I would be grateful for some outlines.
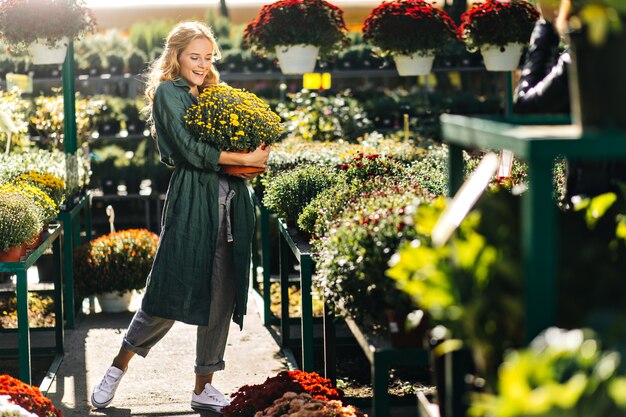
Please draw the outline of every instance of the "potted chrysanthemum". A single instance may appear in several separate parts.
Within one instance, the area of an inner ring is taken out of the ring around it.
[[[38,213],[33,206],[33,201],[27,197],[15,191],[0,191],[0,262],[18,262],[23,253],[23,245],[31,241],[41,228],[41,224]]]
[[[445,11],[439,9],[424,1],[416,0],[396,0],[391,2],[385,2],[373,9],[364,22],[363,33],[363,39],[373,45],[380,56],[392,55],[400,76],[424,75],[430,73],[436,52],[440,51],[447,45],[456,41],[455,31],[457,27]]]
[[[483,56],[487,70],[492,71],[510,71],[516,68],[519,64],[523,49],[528,43],[535,23],[539,16],[539,12],[528,2],[524,0],[515,0],[507,2],[496,0],[488,0],[484,3],[477,4],[461,15],[461,23],[458,29],[458,38],[464,42],[468,51],[473,52],[480,50]]]
[[[14,48],[28,48],[34,64],[46,64],[63,63],[66,50],[69,41],[77,39],[86,33],[95,31],[95,19],[90,10],[85,5],[84,0],[4,0],[0,6],[0,34],[5,42]]]
[[[200,95],[198,104],[189,108],[185,116],[185,120],[188,128],[198,140],[205,141],[221,151],[240,152],[246,152],[253,151],[260,146],[273,144],[280,138],[283,131],[283,127],[279,116],[269,108],[269,105],[252,93],[223,84],[207,87]],[[258,172],[261,168],[255,167],[222,166],[222,173],[237,174]]]
[[[144,288],[147,277],[152,265],[158,244],[158,235],[144,229],[129,229],[108,234],[83,244],[75,250],[73,255],[76,291],[81,296],[96,295],[103,312],[118,312],[127,310],[132,298],[132,291]]]
[[[345,34],[347,30],[343,17],[343,11],[325,0],[280,0],[276,2],[262,7],[256,19],[248,24],[244,31],[243,38],[243,45],[250,48],[253,52],[265,56],[277,56],[281,70],[284,74],[299,74],[313,72],[318,54],[321,59],[325,59],[337,53],[350,42]]]

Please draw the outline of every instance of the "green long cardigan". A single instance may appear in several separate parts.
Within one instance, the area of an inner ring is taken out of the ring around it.
[[[207,325],[209,318],[211,295],[210,283],[218,230],[218,162],[220,151],[194,138],[187,130],[183,119],[186,109],[197,102],[183,79],[161,82],[155,93],[153,110],[158,148],[162,162],[175,168],[171,178],[162,216],[162,228],[159,244],[151,272],[148,277],[142,308],[147,314],[197,325]],[[246,308],[251,258],[251,247],[255,222],[254,208],[249,188],[243,179],[229,176],[228,180],[231,190],[235,191],[231,214],[232,218],[233,246],[235,265],[236,301],[232,319],[242,327]]]

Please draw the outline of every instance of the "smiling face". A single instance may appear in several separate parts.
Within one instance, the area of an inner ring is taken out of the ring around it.
[[[191,88],[190,92],[196,96],[198,93],[198,86],[202,86],[212,64],[213,58],[213,50],[211,42],[203,37],[199,37],[190,42],[180,54],[178,58],[180,69],[180,75]]]

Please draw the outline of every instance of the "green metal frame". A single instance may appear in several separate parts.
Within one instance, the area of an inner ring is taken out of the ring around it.
[[[0,272],[8,272],[13,273],[17,276],[16,286],[18,331],[18,350],[9,349],[2,353],[9,354],[16,352],[19,358],[19,379],[26,383],[31,384],[31,354],[36,353],[51,353],[62,357],[64,352],[64,338],[63,271],[60,266],[60,257],[66,243],[62,237],[62,225],[57,225],[50,229],[49,234],[36,249],[19,262],[0,262]],[[57,273],[54,282],[55,326],[55,346],[53,350],[47,349],[31,349],[29,319],[27,271],[51,245],[53,247],[54,261]]]
[[[523,196],[522,217],[522,245],[525,282],[526,339],[530,341],[545,328],[555,324],[557,300],[556,269],[558,256],[557,248],[556,206],[552,198],[552,166],[555,159],[560,156],[573,159],[588,160],[604,158],[626,158],[626,131],[602,131],[582,133],[578,127],[568,124],[568,118],[524,118],[520,117],[498,118],[480,118],[451,115],[441,115],[443,137],[449,148],[449,164],[450,196],[455,194],[463,180],[462,148],[493,149],[509,149],[518,157],[527,161],[528,167],[529,188]]]
[[[65,310],[67,314],[66,321],[66,327],[72,330],[75,326],[75,318],[73,268],[73,250],[81,244],[80,233],[80,214],[84,212],[84,222],[86,234],[86,240],[91,240],[91,211],[89,195],[83,195],[75,206],[67,211],[62,211],[58,217],[62,222],[65,239],[64,251],[65,289]],[[69,42],[65,61],[63,65],[62,74],[64,109],[64,151],[68,154],[75,154],[77,149],[77,133],[75,111],[75,87],[74,64],[74,53],[73,42]]]
[[[301,326],[302,352],[302,370],[309,372],[314,370],[314,363],[312,295],[311,291],[314,263],[311,257],[311,245],[295,236],[290,234],[286,225],[283,220],[279,218],[278,223],[280,241],[279,246],[281,297],[281,342],[283,346],[290,346],[290,325],[288,292],[289,284],[289,273],[293,256],[300,265],[301,316],[300,320]]]
[[[85,227],[87,241],[91,240],[91,210],[90,197],[88,194],[82,196],[77,204],[68,211],[62,211],[56,218],[62,222],[64,237],[64,263],[63,263],[65,279],[65,297],[66,327],[73,330],[75,326],[75,314],[73,265],[73,252],[81,243],[81,239],[80,234],[81,230],[80,223],[82,213]]]
[[[253,241],[253,253],[252,266],[254,274],[252,284],[254,290],[262,297],[263,303],[263,321],[265,326],[269,326],[275,322],[277,318],[273,314],[271,310],[271,295],[270,291],[271,279],[270,262],[271,262],[270,239],[270,219],[271,213],[258,199],[256,194],[252,193],[253,197],[253,202],[258,209],[259,216],[258,223],[260,231],[260,242],[256,237]],[[257,254],[259,242],[261,246],[261,263],[263,274],[263,291],[260,290],[257,279],[257,270],[259,263]]]
[[[392,347],[389,341],[370,337],[364,334],[356,323],[351,318],[346,318],[345,321],[370,363],[371,369],[371,377],[373,393],[371,417],[389,417],[389,400],[388,395],[389,375],[389,371],[392,366],[429,366],[429,355],[427,350],[420,348],[396,348]]]
[[[261,243],[263,274],[263,317],[264,325],[267,326],[271,325],[273,315],[271,311],[271,294],[270,290],[271,280],[271,274],[270,265],[271,261],[270,242],[270,211],[261,204],[259,204],[260,214]]]

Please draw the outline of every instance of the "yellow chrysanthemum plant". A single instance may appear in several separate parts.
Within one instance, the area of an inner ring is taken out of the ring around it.
[[[39,221],[42,225],[46,225],[56,217],[59,212],[57,204],[43,191],[39,188],[26,182],[20,181],[0,185],[0,192],[5,192],[10,193],[12,192],[20,194],[32,200],[36,212],[38,216]]]
[[[234,88],[224,84],[220,84],[204,89],[200,95],[198,104],[189,108],[185,117],[186,124],[191,133],[200,140],[208,143],[221,151],[241,152],[252,151],[262,145],[269,145],[276,142],[280,139],[283,129],[280,117],[270,109],[269,105],[254,94],[245,90]]]
[[[54,202],[59,207],[65,199],[65,182],[54,175],[50,173],[42,173],[34,171],[30,171],[19,175],[14,178],[12,182],[25,182],[38,188],[45,192]]]

